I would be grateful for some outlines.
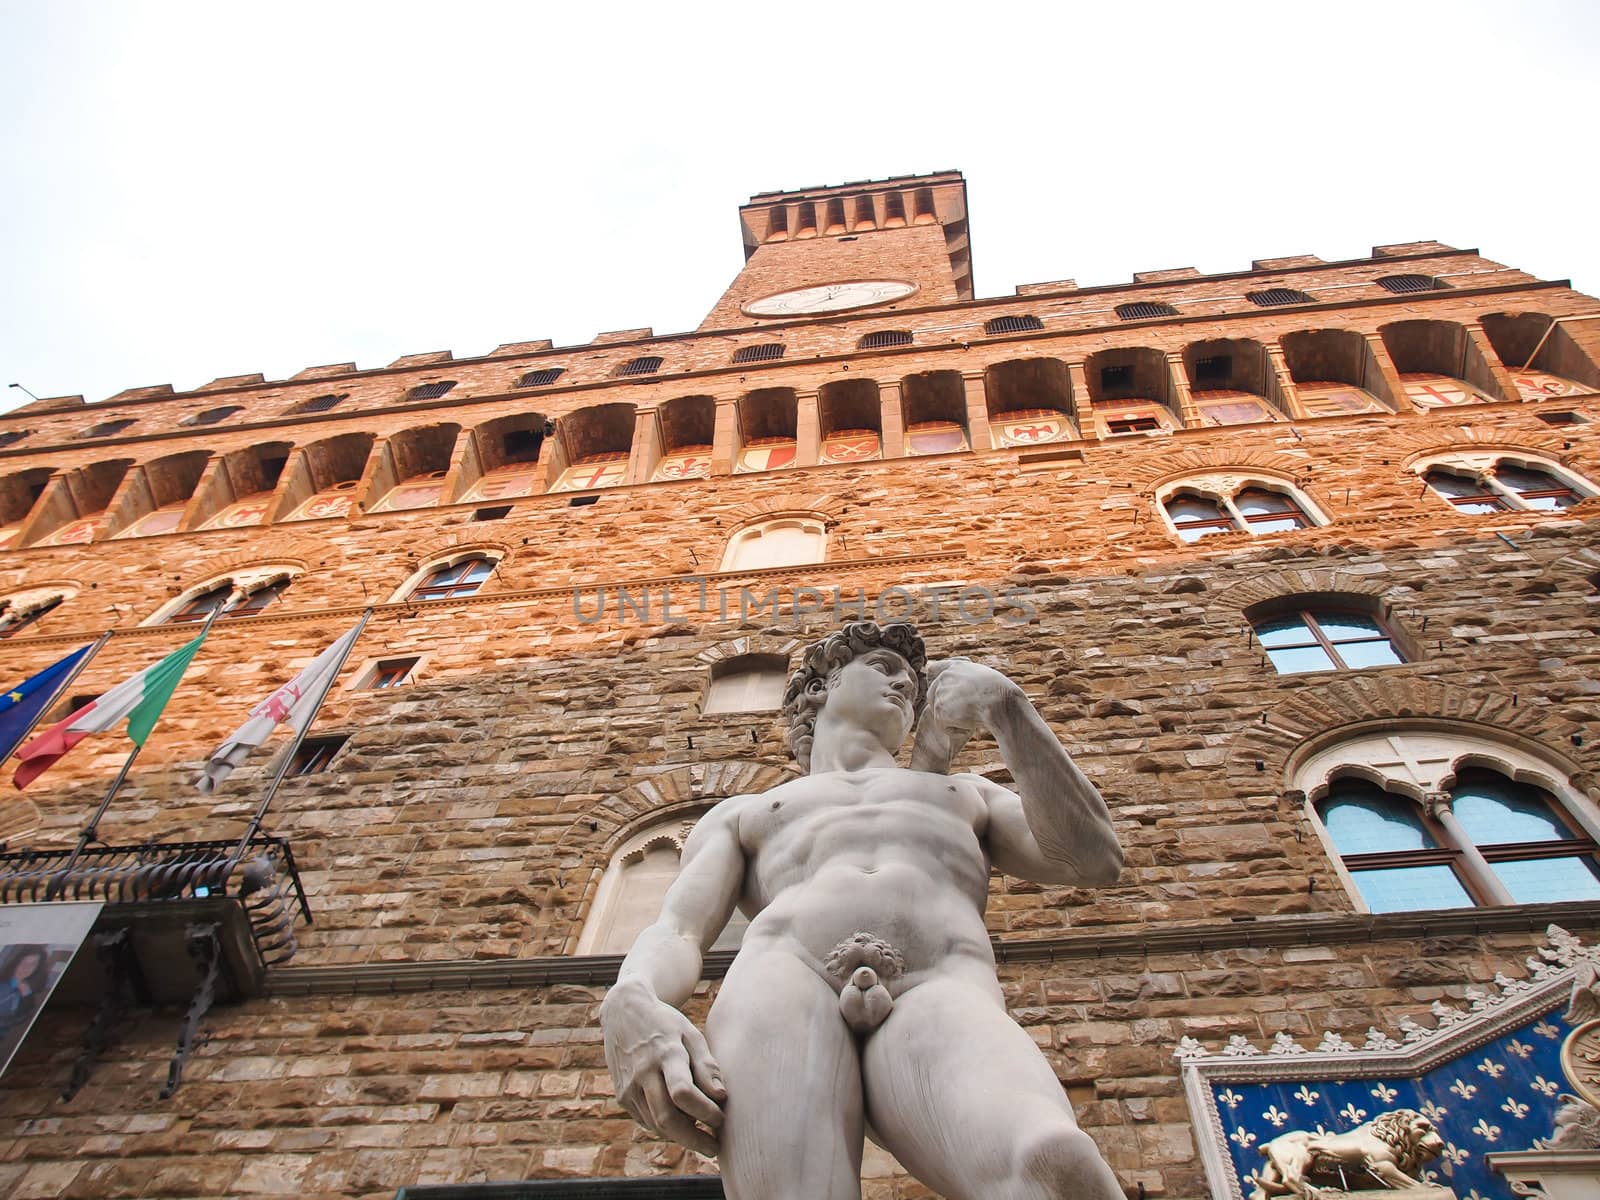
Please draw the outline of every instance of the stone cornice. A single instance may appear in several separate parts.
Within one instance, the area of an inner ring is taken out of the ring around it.
[[[1516,933],[1542,934],[1551,923],[1579,929],[1600,927],[1600,902],[1583,902],[1372,915],[1309,915],[1162,927],[1126,933],[1104,933],[1091,930],[1037,939],[993,939],[997,962],[1020,963],[1194,954],[1244,948],[1352,945],[1401,942],[1413,947],[1422,939]],[[283,967],[270,969],[265,990],[272,996],[385,993],[512,988],[557,984],[610,985],[616,978],[622,955]],[[702,979],[720,979],[733,960],[734,951],[712,951],[705,956]]]

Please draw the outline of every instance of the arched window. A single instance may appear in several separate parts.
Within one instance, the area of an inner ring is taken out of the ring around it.
[[[1171,304],[1147,301],[1121,304],[1115,307],[1115,313],[1120,320],[1128,320],[1151,319],[1178,315],[1178,311]]]
[[[1600,898],[1600,864],[1595,841],[1572,822],[1549,793],[1487,769],[1464,770],[1449,789],[1425,804],[1387,792],[1365,779],[1338,779],[1316,810],[1370,912],[1385,912]]]
[[[637,935],[657,918],[666,891],[678,875],[683,845],[700,814],[679,814],[650,825],[628,839],[616,850],[599,884],[577,948],[577,954],[623,954],[631,947]],[[737,949],[749,919],[736,909],[728,924],[711,949]]]
[[[457,598],[475,594],[494,571],[497,560],[478,551],[429,567],[404,589],[401,599],[418,600],[433,600]]]
[[[910,332],[897,330],[873,331],[861,337],[857,344],[859,349],[866,350],[911,345],[914,337]]]
[[[330,410],[348,398],[348,394],[324,394],[296,404],[286,411],[286,415],[298,415],[319,413]]]
[[[736,365],[778,360],[784,356],[785,346],[781,343],[767,343],[742,347],[735,351],[731,361]]]
[[[1279,674],[1352,669],[1398,664],[1406,661],[1385,624],[1373,613],[1322,603],[1298,603],[1290,607],[1278,606],[1270,613],[1252,617],[1252,625],[1265,654]]]
[[[422,401],[440,398],[457,386],[457,382],[447,380],[420,384],[412,387],[406,393],[404,398],[408,401]]]
[[[773,711],[781,707],[788,676],[788,660],[780,655],[748,654],[724,660],[714,666],[703,709],[703,714]]]
[[[122,432],[135,424],[135,419],[118,419],[97,424],[84,431],[77,436],[81,439],[94,439],[110,437]]]
[[[647,356],[636,357],[620,365],[614,372],[615,377],[632,377],[653,374],[659,370],[664,361],[661,356]]]
[[[565,368],[559,367],[551,367],[527,372],[520,377],[516,386],[520,388],[526,388],[547,386],[556,382],[564,374]]]
[[[824,559],[826,532],[820,520],[804,517],[781,517],[749,526],[735,533],[730,540],[719,569],[725,572],[821,563]]]
[[[19,443],[31,434],[32,430],[12,430],[10,431],[0,431],[0,449]]]
[[[235,414],[244,411],[242,406],[234,405],[229,405],[206,410],[181,420],[178,424],[188,426],[199,426],[215,424]]]
[[[1309,303],[1313,300],[1311,296],[1299,290],[1285,287],[1275,287],[1246,293],[1247,300],[1253,304],[1264,307]]]
[[[1468,513],[1481,513],[1497,511],[1554,511],[1567,508],[1596,493],[1592,487],[1562,477],[1552,465],[1490,456],[1472,455],[1423,465],[1420,469],[1429,488],[1456,507]]]
[[[1458,733],[1441,722],[1387,721],[1382,728],[1353,734],[1315,751],[1291,772],[1291,780],[1307,792],[1309,806],[1354,895],[1367,910],[1377,912],[1600,899],[1600,815],[1559,769],[1522,746],[1486,741],[1480,728]]]
[[[1437,278],[1423,275],[1406,274],[1381,277],[1373,281],[1379,286],[1392,293],[1405,294],[1445,289],[1449,286]]]
[[[1319,524],[1308,501],[1289,485],[1245,480],[1219,475],[1175,482],[1163,490],[1162,507],[1173,529],[1183,541],[1193,542],[1209,534],[1243,530],[1255,535],[1309,527]]]
[[[293,580],[283,571],[245,578],[226,578],[208,583],[182,600],[157,623],[167,624],[202,623],[215,611],[221,610],[217,620],[231,620],[257,616],[281,597]]]
[[[984,332],[989,335],[1037,331],[1044,329],[1040,319],[1032,315],[1006,315],[991,319],[984,325]]]

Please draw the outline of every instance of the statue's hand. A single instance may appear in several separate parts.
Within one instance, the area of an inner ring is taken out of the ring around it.
[[[925,705],[917,726],[911,762],[912,769],[946,774],[950,764],[977,727],[990,725],[998,708],[1021,692],[1018,686],[999,672],[963,658],[953,658],[929,663],[926,669],[929,682]]]
[[[642,1126],[710,1158],[719,1152],[715,1131],[722,1125],[721,1103],[727,1098],[720,1071],[701,1032],[681,1013],[657,998],[638,980],[622,980],[609,991],[600,1013],[606,1059],[620,1105]]]

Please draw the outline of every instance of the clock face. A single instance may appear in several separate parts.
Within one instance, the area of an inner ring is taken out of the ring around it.
[[[744,306],[744,312],[754,316],[784,316],[833,312],[886,303],[913,294],[917,289],[915,285],[901,281],[887,280],[866,280],[819,285],[782,292],[753,301]]]

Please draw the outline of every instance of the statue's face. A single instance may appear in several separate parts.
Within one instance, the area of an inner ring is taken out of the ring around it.
[[[831,676],[823,712],[827,718],[868,730],[891,752],[897,750],[914,724],[918,681],[907,661],[894,651],[878,648],[855,658]]]

